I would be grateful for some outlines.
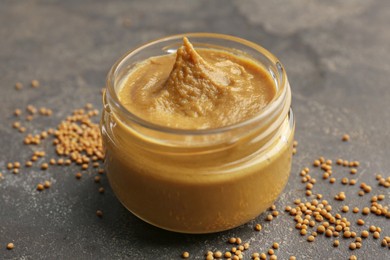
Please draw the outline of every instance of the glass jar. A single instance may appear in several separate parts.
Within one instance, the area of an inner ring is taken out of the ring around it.
[[[234,228],[253,219],[272,205],[285,187],[290,173],[294,130],[294,120],[291,108],[291,91],[284,68],[275,56],[257,44],[239,38],[220,34],[195,33],[167,37],[150,42],[127,53],[114,64],[107,77],[107,86],[103,99],[104,108],[101,123],[101,128],[106,154],[105,165],[110,184],[117,197],[126,208],[139,218],[155,226],[172,231],[188,233],[210,233]],[[173,53],[181,46],[183,36],[187,36],[195,47],[222,49],[254,60],[264,67],[274,80],[276,91],[275,97],[260,113],[245,121],[236,124],[214,129],[190,130],[169,128],[148,122],[126,110],[118,98],[118,93],[129,72],[137,63],[150,57]]]

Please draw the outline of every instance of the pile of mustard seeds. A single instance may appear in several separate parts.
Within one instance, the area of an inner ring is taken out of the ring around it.
[[[20,133],[24,135],[22,141],[25,146],[32,146],[34,152],[24,162],[18,161],[6,163],[6,171],[14,174],[18,174],[22,171],[26,171],[30,168],[35,166],[42,171],[46,171],[52,167],[73,167],[77,165],[81,171],[76,173],[76,179],[80,179],[85,171],[92,168],[96,169],[97,176],[94,177],[94,183],[100,183],[100,175],[104,174],[104,169],[101,167],[104,160],[104,153],[99,125],[92,120],[100,114],[91,104],[87,103],[84,107],[73,111],[70,115],[65,118],[55,127],[49,127],[45,130],[41,131],[37,134],[28,133],[27,129],[31,124],[33,120],[41,116],[45,117],[49,117],[53,115],[53,111],[49,108],[43,107],[37,107],[33,105],[27,105],[24,109],[18,108],[13,111],[14,120],[11,126]],[[49,189],[52,185],[51,181],[45,180],[36,185],[35,189],[39,192]],[[30,84],[32,88],[39,88],[41,83],[37,80],[32,80]],[[15,89],[19,91],[23,89],[23,85],[20,81],[15,84]],[[47,150],[43,149],[45,142],[51,142],[52,146]],[[14,243],[9,243],[5,246],[9,250],[15,249]],[[104,213],[100,210],[96,210],[97,217],[101,218]],[[104,194],[104,188],[99,186],[98,193]],[[53,154],[53,150],[56,155],[55,157],[48,158],[48,154]],[[0,179],[4,179],[4,174],[0,171]],[[31,130],[36,133],[36,128]]]
[[[304,190],[304,195],[300,198],[295,199],[290,205],[285,206],[284,212],[279,213],[274,204],[269,208],[265,220],[271,222],[280,214],[286,214],[292,218],[295,228],[308,243],[316,243],[317,237],[322,236],[331,241],[329,249],[339,247],[346,243],[351,253],[360,249],[367,239],[377,240],[380,245],[386,250],[390,249],[390,236],[383,235],[381,226],[369,225],[369,220],[365,217],[369,215],[385,218],[385,221],[390,221],[390,213],[389,206],[384,204],[385,194],[372,195],[367,202],[367,206],[360,209],[349,204],[345,191],[356,190],[357,196],[363,197],[370,193],[379,192],[379,187],[390,188],[390,177],[384,177],[378,173],[375,177],[378,182],[378,189],[358,180],[360,162],[355,160],[348,160],[338,157],[335,162],[331,159],[322,156],[313,160],[310,166],[304,167],[299,173]],[[208,251],[203,259],[244,259],[245,253],[249,248],[249,243],[242,244],[241,238],[230,238],[226,243],[237,245],[226,251]],[[334,201],[345,202],[341,207],[335,207],[331,200],[325,200],[323,194],[315,192],[317,185],[332,185],[338,181],[342,186],[333,197]],[[279,244],[275,241],[272,247],[260,252],[252,252],[246,259],[277,259],[276,253],[279,249]],[[363,215],[356,221],[352,223],[345,214],[350,213]],[[254,232],[260,232],[264,229],[262,225],[258,223],[253,228]],[[292,155],[297,153],[298,141],[294,141]],[[346,134],[340,139],[344,142],[350,142],[350,136]],[[186,251],[181,254],[182,258],[190,258],[190,253]],[[351,254],[348,259],[357,260],[357,254]],[[299,256],[289,256],[290,260],[299,259]],[[346,174],[339,172],[347,172]]]

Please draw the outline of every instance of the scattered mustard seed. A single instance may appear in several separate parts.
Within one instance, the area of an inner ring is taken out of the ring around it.
[[[189,258],[190,255],[189,252],[186,251],[182,253],[182,258],[187,259],[185,258]]]
[[[221,251],[217,251],[214,253],[214,257],[217,258],[217,259],[222,257],[222,252]]]
[[[256,224],[255,227],[256,232],[257,231],[261,231],[262,227],[261,224]]]
[[[38,184],[37,187],[38,192],[39,191],[43,191],[44,189],[44,185],[42,184]]]
[[[10,250],[14,249],[15,245],[14,247],[14,243],[8,243],[6,247],[9,251]]]
[[[37,88],[41,85],[40,84],[38,80],[32,80],[31,83],[31,87],[36,88]]]
[[[103,216],[103,212],[101,210],[97,210],[96,213],[96,215],[100,218],[104,217]]]
[[[344,134],[342,137],[342,141],[346,142],[350,140],[350,136],[348,134]]]

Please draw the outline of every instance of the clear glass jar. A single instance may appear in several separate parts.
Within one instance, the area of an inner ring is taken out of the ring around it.
[[[210,233],[234,228],[253,219],[272,205],[285,187],[290,173],[294,130],[294,120],[291,108],[291,91],[284,68],[275,56],[257,44],[238,38],[220,34],[194,33],[167,37],[143,45],[127,53],[114,64],[107,77],[107,86],[103,99],[104,108],[101,123],[101,128],[106,154],[105,164],[110,185],[118,198],[129,211],[150,224],[172,231],[188,233]],[[274,79],[276,90],[276,96],[266,108],[252,118],[237,124],[215,129],[193,130],[175,129],[153,124],[138,117],[127,110],[121,105],[117,94],[128,74],[135,64],[150,57],[172,53],[181,45],[183,36],[187,36],[195,47],[221,49],[254,59],[263,66]]]

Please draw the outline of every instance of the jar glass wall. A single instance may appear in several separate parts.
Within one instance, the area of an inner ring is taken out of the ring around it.
[[[140,218],[156,226],[169,230],[188,233],[205,233],[221,231],[238,226],[254,218],[269,207],[275,201],[286,185],[291,168],[292,146],[294,131],[294,120],[291,109],[291,90],[283,67],[277,58],[260,46],[245,40],[227,35],[199,33],[171,36],[148,43],[127,53],[112,67],[107,79],[107,88],[103,97],[104,108],[102,116],[101,127],[106,154],[106,168],[111,187],[118,198],[127,209]],[[211,129],[194,130],[169,128],[148,122],[125,109],[118,98],[118,93],[132,68],[138,63],[150,57],[173,53],[180,47],[183,36],[189,37],[195,48],[206,48],[223,50],[255,60],[268,71],[274,80],[276,91],[275,97],[260,113],[245,121],[232,125]]]

